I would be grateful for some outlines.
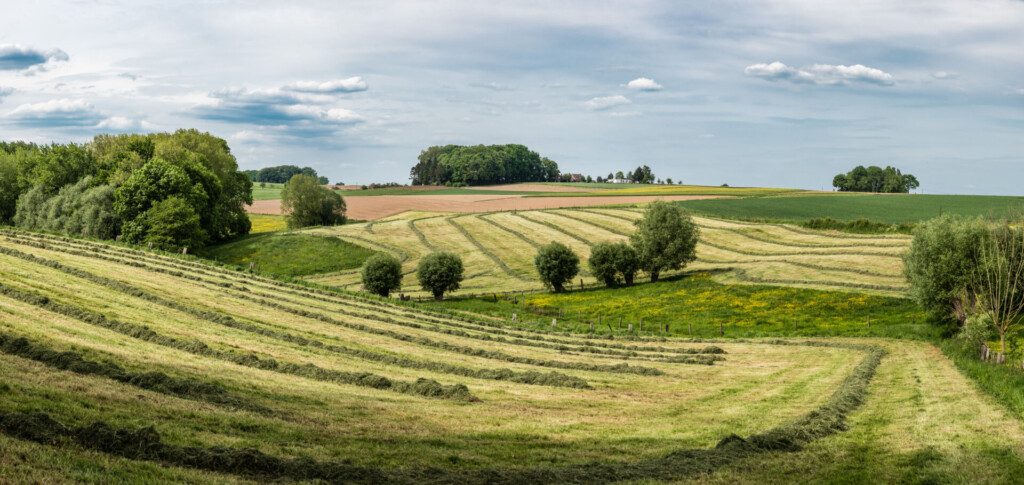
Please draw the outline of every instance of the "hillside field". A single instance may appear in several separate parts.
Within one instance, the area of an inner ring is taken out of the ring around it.
[[[683,207],[697,214],[720,218],[793,222],[803,222],[813,218],[830,218],[840,220],[866,219],[875,222],[894,224],[918,222],[944,214],[954,214],[998,218],[1024,213],[1024,197],[1004,196],[898,194],[837,194],[784,196],[764,198],[721,199],[677,202]]]
[[[7,231],[0,238],[0,371],[0,474],[14,481],[235,481],[312,480],[379,483],[651,480],[754,481],[785,478],[836,480],[859,476],[891,481],[1005,479],[1021,472],[1024,428],[977,391],[930,344],[873,340],[836,342],[610,339],[500,325],[492,320],[395,305],[375,299],[296,286],[196,262],[104,244]]]
[[[556,240],[572,248],[583,260],[581,278],[586,287],[596,284],[586,267],[590,246],[598,242],[625,240],[634,229],[633,222],[641,216],[642,209],[630,207],[610,207],[466,214],[447,214],[408,212],[379,221],[341,226],[308,229],[307,234],[339,237],[354,244],[393,254],[403,262],[403,292],[421,296],[414,272],[420,258],[440,248],[461,254],[466,267],[462,293],[480,294],[541,289],[533,264],[536,247]],[[849,289],[885,295],[903,295],[906,289],[901,258],[909,243],[909,237],[902,235],[860,235],[809,230],[786,224],[750,223],[698,217],[696,221],[702,230],[697,262],[687,267],[688,271],[727,271],[716,276],[720,281],[785,285],[825,289]],[[307,279],[318,283],[350,289],[360,288],[359,271],[350,270],[311,276]]]

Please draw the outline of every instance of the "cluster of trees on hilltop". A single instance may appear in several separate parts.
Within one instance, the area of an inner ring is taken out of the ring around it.
[[[526,182],[559,181],[559,171],[557,163],[519,144],[487,145],[465,146],[456,145],[432,146],[421,152],[418,158],[418,163],[409,171],[413,185],[483,185]]]
[[[833,184],[839,191],[889,193],[907,193],[911,190],[919,187],[919,183],[916,177],[910,174],[903,174],[900,170],[890,166],[883,168],[876,166],[858,166],[845,174],[839,174],[834,177]]]
[[[250,224],[244,206],[252,203],[252,181],[238,169],[236,160],[224,139],[194,130],[180,130],[175,132],[143,135],[99,135],[87,144],[55,144],[43,146],[20,142],[0,143],[0,223],[11,223],[24,228],[64,233],[69,235],[121,240],[175,250],[184,246],[193,248],[250,232]]]
[[[278,166],[266,167],[256,170],[247,170],[243,172],[254,182],[277,183],[287,183],[295,175],[307,175],[312,177],[317,180],[320,184],[328,184],[328,178],[317,174],[316,170],[310,167],[300,167],[293,165],[280,165]]]

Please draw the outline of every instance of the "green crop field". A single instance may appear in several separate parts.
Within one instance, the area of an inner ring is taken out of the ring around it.
[[[563,209],[473,214],[406,213],[378,221],[304,231],[312,235],[335,236],[370,249],[391,253],[402,261],[405,274],[403,292],[422,296],[414,275],[419,258],[438,249],[455,251],[463,257],[467,272],[461,293],[494,293],[541,289],[532,261],[538,246],[554,241],[562,242],[574,250],[583,259],[581,279],[586,287],[596,283],[585,268],[590,246],[598,242],[624,240],[633,230],[632,221],[641,217],[641,208],[613,208]],[[718,281],[783,285],[823,289],[842,289],[888,295],[903,295],[906,290],[901,258],[909,244],[909,237],[901,235],[860,235],[809,230],[785,224],[749,223],[697,217],[702,232],[697,261],[686,270],[727,270],[716,275]],[[350,289],[360,289],[358,269],[309,276],[309,281]]]
[[[231,265],[247,266],[251,263],[258,266],[257,270],[263,273],[282,276],[300,276],[356,269],[360,267],[364,261],[377,252],[344,241],[337,238],[323,237],[291,232],[273,232],[260,234],[252,234],[230,242],[200,250],[200,256]]]
[[[289,284],[200,262],[106,244],[7,230],[0,237],[0,474],[12,482],[93,481],[159,482],[318,481],[382,483],[482,483],[652,481],[756,482],[777,480],[1010,481],[1023,470],[1024,430],[1018,420],[979,392],[931,343],[877,339],[841,340],[694,341],[647,336],[609,338],[508,324],[499,320]],[[472,231],[490,224],[469,219],[453,223]],[[447,218],[428,224],[444,224],[461,234]]]
[[[945,213],[998,218],[1024,213],[1024,197],[956,195],[884,194],[873,195],[855,194],[833,194],[829,195],[807,195],[765,198],[721,199],[682,201],[676,203],[697,214],[732,219],[801,222],[814,218],[830,218],[840,220],[867,219],[876,222],[895,224],[922,221]]]

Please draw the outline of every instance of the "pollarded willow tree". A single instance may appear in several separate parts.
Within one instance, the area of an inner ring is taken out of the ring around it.
[[[678,206],[668,202],[656,201],[649,205],[642,218],[634,222],[638,229],[629,237],[639,259],[640,268],[649,274],[652,282],[657,282],[662,271],[679,269],[696,259],[695,251],[700,232],[697,226],[689,215]]]
[[[977,293],[978,307],[982,314],[988,316],[999,335],[1000,343],[1000,355],[1005,356],[1007,334],[1021,323],[1024,318],[1024,230],[1006,225],[993,231],[980,248],[980,256],[974,279],[974,288]]]

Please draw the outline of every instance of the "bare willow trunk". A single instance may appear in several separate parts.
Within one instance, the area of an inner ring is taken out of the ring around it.
[[[1007,225],[996,230],[981,248],[981,254],[976,283],[981,309],[990,317],[1000,336],[1000,354],[1005,357],[1007,333],[1018,323],[1024,311],[1024,231],[1013,228]]]

